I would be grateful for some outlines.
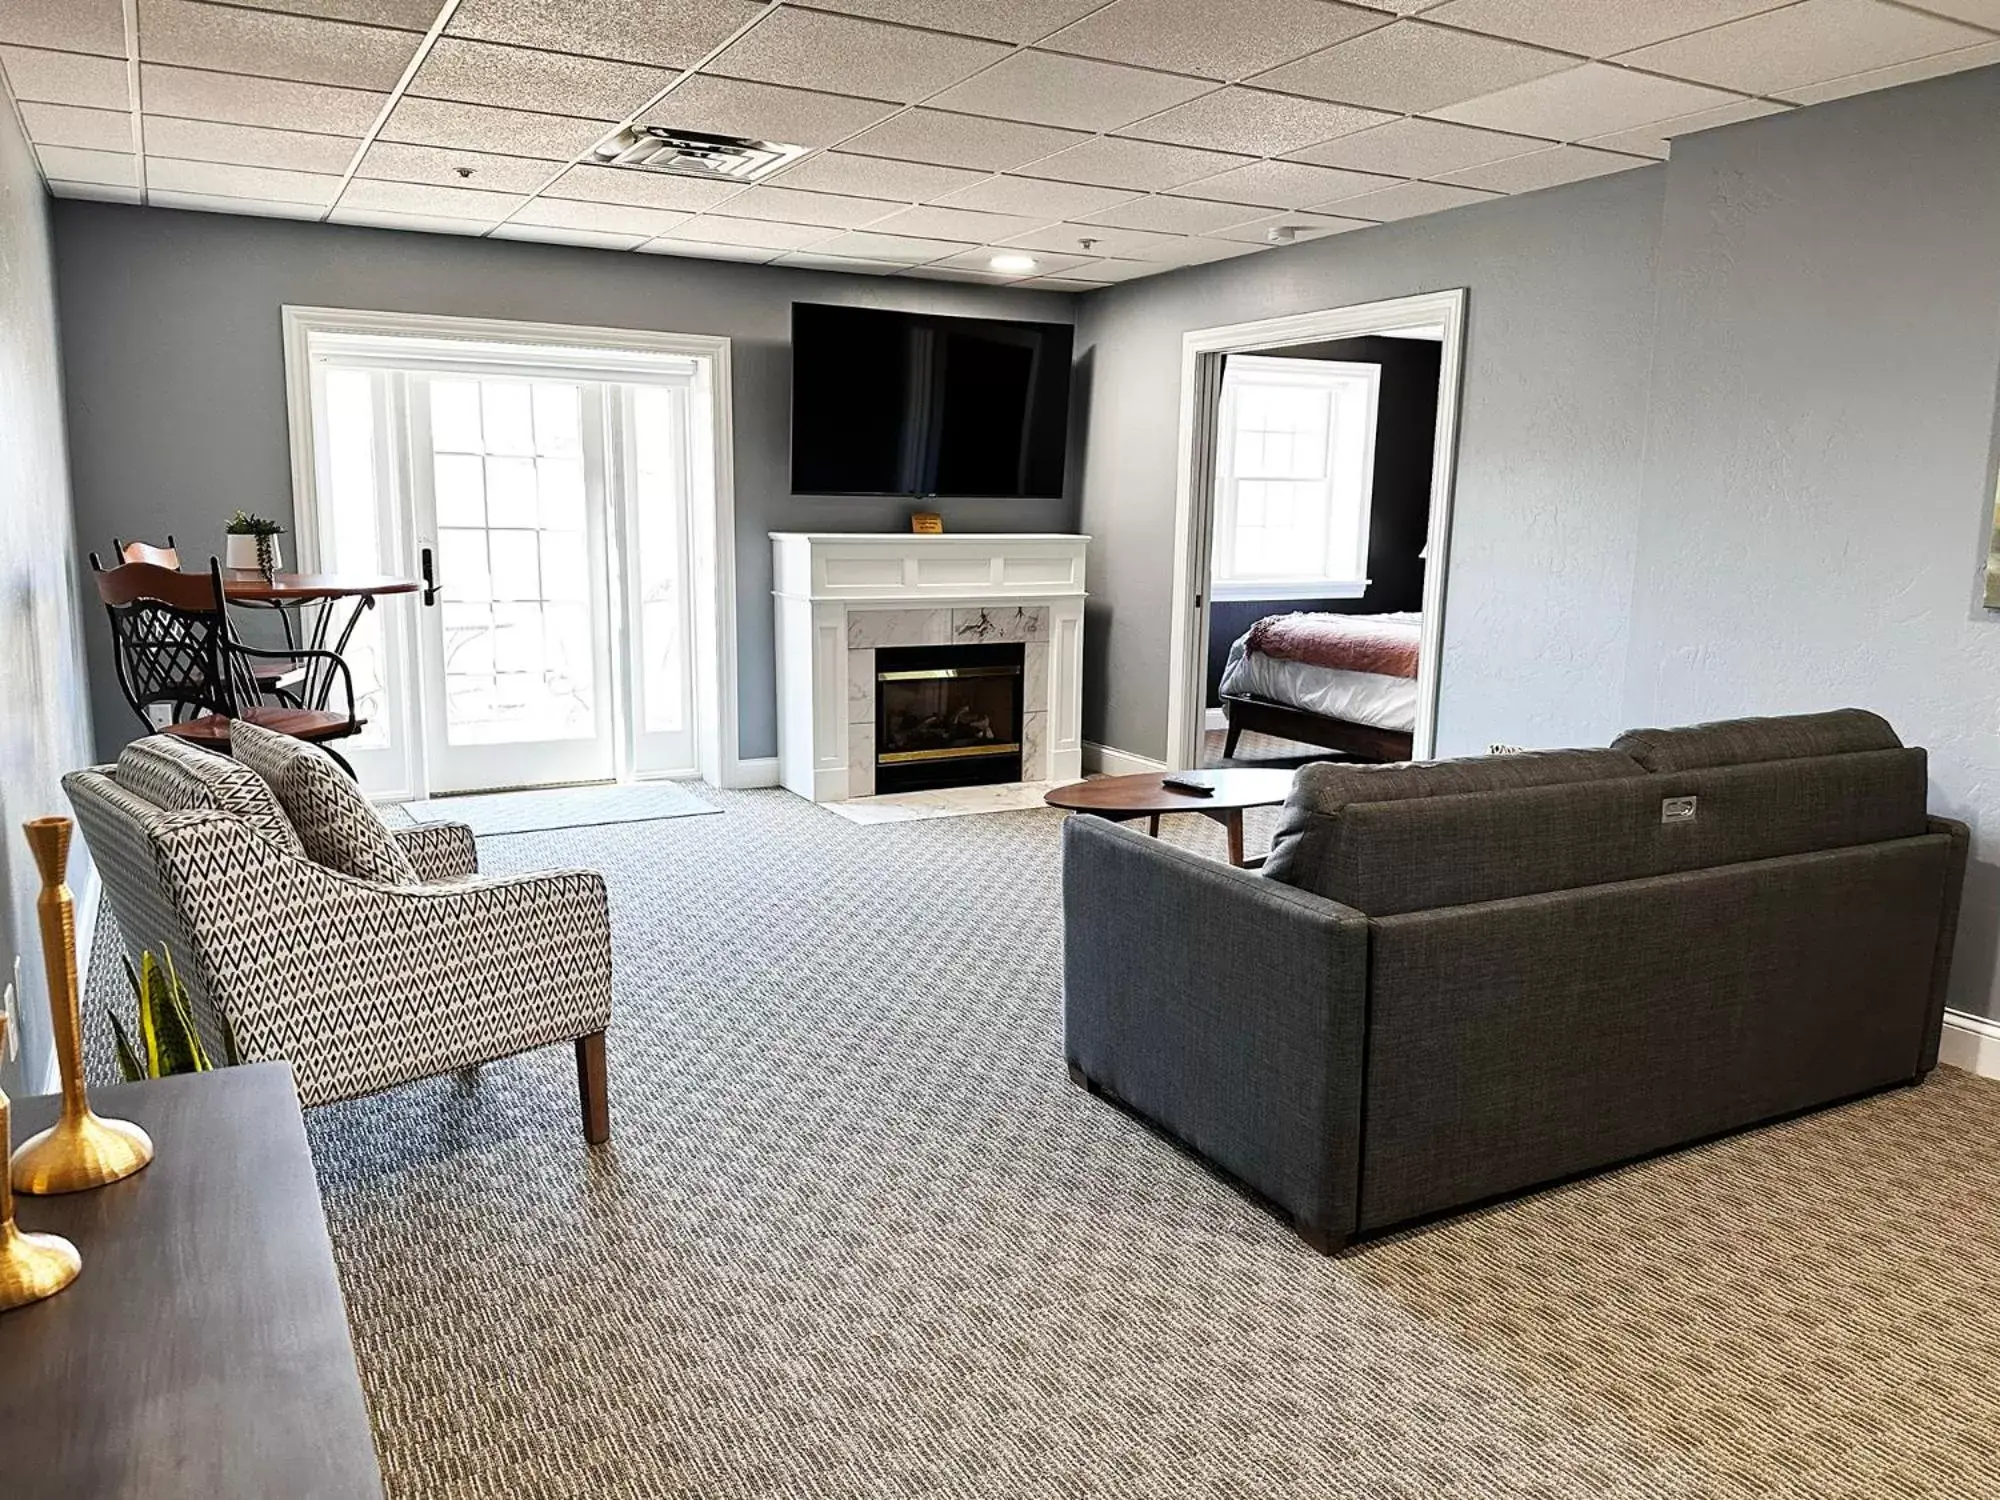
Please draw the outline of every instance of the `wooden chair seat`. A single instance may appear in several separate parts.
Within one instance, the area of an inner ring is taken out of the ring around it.
[[[314,743],[342,738],[357,732],[366,721],[327,711],[258,705],[244,708],[236,717],[277,733]],[[230,718],[212,714],[165,726],[160,731],[213,749],[228,750]]]

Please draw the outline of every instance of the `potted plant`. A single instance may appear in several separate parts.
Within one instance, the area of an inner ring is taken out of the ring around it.
[[[281,564],[277,539],[284,530],[277,522],[237,509],[226,525],[224,565],[229,568],[261,571],[267,574],[275,572]]]

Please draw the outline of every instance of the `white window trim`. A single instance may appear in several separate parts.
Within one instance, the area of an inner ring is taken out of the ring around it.
[[[568,350],[597,369],[616,368],[620,379],[631,380],[648,368],[666,375],[671,360],[686,360],[688,369],[674,371],[670,379],[694,378],[690,421],[697,496],[706,490],[713,504],[690,506],[694,536],[689,574],[695,626],[690,655],[694,675],[698,770],[703,778],[722,788],[768,784],[768,767],[739,760],[739,717],[731,341],[726,337],[438,315],[287,305],[281,311],[294,512],[294,541],[301,568],[317,563],[317,459],[312,376],[314,342],[337,348],[343,335],[518,346],[543,358]]]
[[[1365,564],[1369,554],[1381,367],[1375,364],[1232,354],[1228,361],[1220,399],[1223,419],[1232,407],[1228,371],[1256,377],[1259,384],[1323,385],[1330,379],[1362,382],[1366,388],[1358,514],[1356,556]],[[1234,542],[1234,482],[1226,472],[1233,439],[1225,420],[1219,422],[1215,488],[1215,564],[1211,597],[1222,602],[1363,598],[1371,580],[1325,574],[1270,578],[1225,577]],[[1330,450],[1336,435],[1330,426],[1327,438]]]

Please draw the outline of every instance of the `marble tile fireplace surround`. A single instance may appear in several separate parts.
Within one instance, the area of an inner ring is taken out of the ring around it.
[[[906,648],[1020,646],[1021,660],[1018,737],[1018,774],[1008,752],[985,759],[987,778],[1064,782],[1081,779],[1081,677],[1085,536],[1051,534],[906,535],[773,533],[781,783],[815,802],[840,802],[877,793],[878,652]],[[965,653],[974,662],[1012,657],[1004,652]],[[967,760],[966,780],[982,779],[975,761]],[[933,660],[927,652],[899,660]]]

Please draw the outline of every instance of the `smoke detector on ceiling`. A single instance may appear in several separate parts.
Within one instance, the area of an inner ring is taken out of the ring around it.
[[[758,181],[808,153],[808,147],[754,140],[663,126],[629,126],[598,144],[593,154],[605,165],[677,175],[726,180],[741,183]]]

